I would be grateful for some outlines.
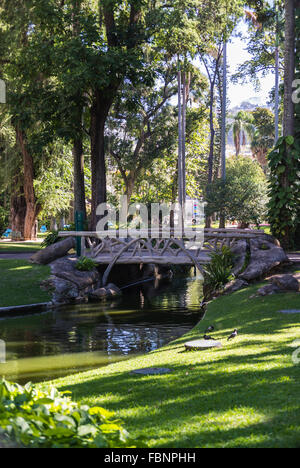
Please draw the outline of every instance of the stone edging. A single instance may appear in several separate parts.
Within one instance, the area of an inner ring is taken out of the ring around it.
[[[9,318],[13,313],[15,317],[16,316],[24,314],[29,314],[40,311],[41,312],[57,308],[57,306],[51,303],[51,302],[49,303],[42,303],[23,305],[18,306],[0,307],[0,318],[5,317]]]

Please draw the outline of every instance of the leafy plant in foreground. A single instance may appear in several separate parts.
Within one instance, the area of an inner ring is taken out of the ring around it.
[[[73,402],[66,394],[71,392],[59,392],[55,387],[43,392],[29,383],[23,387],[17,384],[1,380],[0,385],[0,438],[5,441],[12,441],[23,447],[34,448],[108,448],[135,447],[135,442],[130,437],[120,421],[114,418],[114,414],[100,407],[90,407]]]
[[[210,292],[212,292],[222,288],[232,277],[233,259],[233,255],[231,251],[227,246],[223,246],[215,251],[210,253],[211,262],[204,268],[204,281],[206,289]]]
[[[58,235],[59,231],[51,231],[45,238],[42,243],[41,246],[44,248],[49,247],[49,246],[54,244],[58,242],[59,242],[60,239]]]
[[[80,271],[91,271],[97,267],[97,264],[91,259],[87,257],[80,257],[76,264],[76,269]]]

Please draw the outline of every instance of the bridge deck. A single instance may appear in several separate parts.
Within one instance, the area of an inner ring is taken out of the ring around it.
[[[141,254],[132,256],[132,253],[123,253],[122,256],[117,259],[116,263],[119,264],[141,264],[139,263],[151,264],[155,263],[168,265],[172,264],[181,265],[187,264],[188,265],[193,265],[194,263],[190,257],[181,253],[177,255],[171,256],[172,255],[154,256],[156,255],[151,256],[146,252]],[[110,264],[115,255],[103,253],[93,257],[94,261],[99,264]],[[205,264],[209,263],[209,252],[201,252],[201,254],[197,256],[194,255],[192,250],[189,252],[193,255],[195,259],[200,264]],[[85,256],[89,256],[88,252],[85,252]]]
[[[60,232],[58,236],[63,237],[71,236],[81,238],[82,255],[92,258],[96,263],[101,264],[108,265],[103,277],[103,286],[107,283],[111,271],[114,265],[121,264],[125,265],[132,264],[186,265],[194,265],[202,274],[204,271],[202,266],[210,262],[209,253],[224,246],[232,248],[237,241],[243,240],[248,242],[251,240],[259,237],[266,240],[272,237],[267,235],[262,231],[223,229],[205,229],[202,237],[202,242],[200,242],[195,234],[194,242],[186,241],[182,238],[162,238],[162,233],[159,231],[152,233],[153,237],[149,231],[141,231],[139,238],[109,237],[107,230],[101,233],[97,232]]]

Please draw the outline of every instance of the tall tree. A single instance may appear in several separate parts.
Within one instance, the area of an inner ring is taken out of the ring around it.
[[[294,135],[295,125],[295,106],[292,97],[294,91],[293,84],[295,77],[295,0],[285,0],[285,37],[284,60],[284,105],[283,128],[283,136]]]

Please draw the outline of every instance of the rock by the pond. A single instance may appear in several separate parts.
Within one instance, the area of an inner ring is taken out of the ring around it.
[[[276,285],[280,290],[286,291],[299,292],[300,286],[298,279],[291,274],[283,274],[281,275],[276,275],[270,278],[271,283]]]
[[[208,350],[206,349],[216,348],[220,348],[222,347],[222,343],[218,341],[212,340],[197,340],[185,343],[185,347],[187,351]]]
[[[93,291],[89,294],[89,299],[92,301],[100,301],[104,300],[108,298],[118,297],[122,295],[122,293],[120,289],[115,285],[111,283],[108,286],[104,287],[102,287]]]
[[[289,262],[288,258],[286,254],[282,248],[275,243],[268,240],[263,237],[256,239],[250,239],[250,250],[251,256],[249,265],[243,273],[239,275],[239,278],[248,281],[256,280],[265,276],[274,268],[282,264]]]
[[[66,256],[69,251],[75,247],[75,238],[69,237],[48,247],[37,252],[30,258],[30,262],[32,263],[46,265],[62,257]]]
[[[93,301],[97,301],[105,299],[109,295],[107,290],[104,288],[100,288],[96,290],[91,292],[89,295],[89,299]]]
[[[52,292],[53,296],[52,301],[56,304],[76,303],[81,302],[86,302],[90,293],[99,288],[101,280],[99,272],[95,269],[91,271],[84,272],[76,269],[77,257],[65,257],[55,261],[50,265],[52,274],[49,279],[43,282],[42,285],[48,291]]]
[[[252,296],[251,297],[251,298],[259,296],[266,296],[276,294],[282,292],[282,289],[281,291],[279,287],[274,284],[267,284],[258,290],[257,293]]]
[[[231,248],[231,251],[233,255],[233,259],[234,265],[232,272],[233,275],[237,277],[242,271],[245,264],[247,253],[247,241],[245,240],[237,240],[239,241],[235,242]]]
[[[284,274],[280,275],[276,275],[269,278],[269,283],[258,290],[256,294],[252,297],[270,295],[287,292],[299,292],[300,288],[300,284],[297,278],[290,274]]]
[[[116,297],[116,296],[120,296],[122,295],[122,291],[115,285],[111,283],[110,283],[106,286],[105,290],[106,289],[110,295]]]
[[[241,289],[245,288],[249,286],[249,283],[241,279],[237,279],[232,281],[231,281],[225,285],[223,293],[224,292],[225,294],[229,294],[237,291]]]
[[[155,367],[151,368],[138,369],[131,371],[131,374],[148,375],[161,375],[168,374],[172,372],[172,370],[168,368],[160,368]]]

